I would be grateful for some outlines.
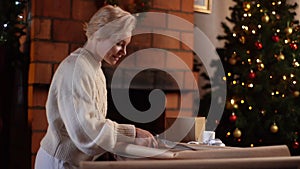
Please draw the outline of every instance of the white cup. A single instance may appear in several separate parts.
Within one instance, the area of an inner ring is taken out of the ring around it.
[[[209,143],[209,141],[215,139],[215,132],[213,131],[203,131],[202,138],[202,143],[206,143],[205,144]]]

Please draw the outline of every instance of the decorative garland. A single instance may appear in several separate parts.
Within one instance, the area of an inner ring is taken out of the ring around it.
[[[131,3],[125,4],[128,6],[123,6],[123,8],[131,13],[138,13],[147,12],[150,8],[151,5],[149,0],[133,0],[133,2]],[[121,4],[119,0],[107,0],[103,3],[106,5],[107,4],[111,5],[115,5],[120,6]]]

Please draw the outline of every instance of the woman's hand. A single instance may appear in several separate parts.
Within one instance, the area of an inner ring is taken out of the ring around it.
[[[136,128],[136,133],[135,144],[138,145],[149,147],[157,148],[158,147],[158,143],[157,141],[151,133],[145,130],[138,128]]]

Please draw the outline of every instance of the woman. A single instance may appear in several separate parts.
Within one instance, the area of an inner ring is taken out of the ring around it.
[[[96,157],[108,151],[113,153],[116,143],[124,142],[151,147],[156,147],[157,143],[154,137],[149,132],[127,124],[119,124],[106,118],[107,105],[106,84],[104,75],[101,69],[101,62],[104,61],[111,65],[115,65],[122,56],[126,55],[126,47],[130,42],[131,33],[135,25],[135,18],[127,12],[117,7],[109,6],[105,6],[95,13],[85,28],[86,34],[88,40],[83,48],[79,48],[64,59],[56,71],[51,84],[46,105],[46,112],[49,125],[46,134],[41,142],[41,146],[37,154],[35,166],[36,169],[59,168],[78,168],[79,162],[82,161],[92,160]]]

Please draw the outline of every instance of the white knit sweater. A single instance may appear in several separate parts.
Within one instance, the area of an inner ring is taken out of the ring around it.
[[[68,162],[73,165],[78,166],[80,161],[92,160],[95,155],[100,155],[106,151],[113,151],[114,147],[117,142],[133,142],[135,137],[135,128],[133,125],[119,124],[106,118],[107,104],[106,84],[104,75],[101,69],[101,63],[97,62],[93,56],[86,49],[79,48],[68,56],[60,65],[56,71],[51,84],[46,105],[47,118],[49,124],[46,135],[41,142],[41,147],[51,155],[64,161]]]

